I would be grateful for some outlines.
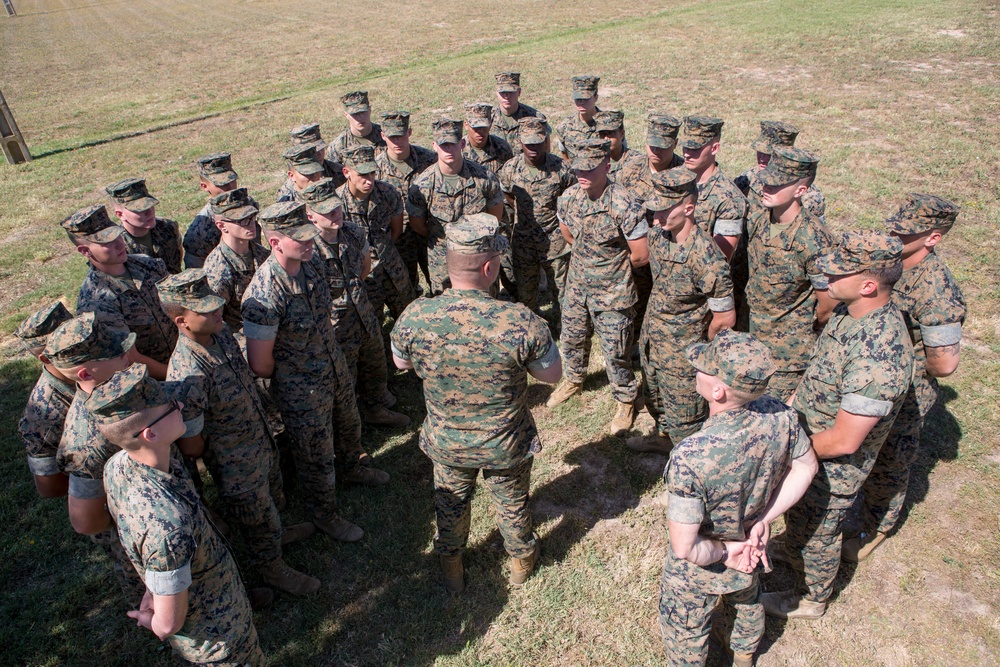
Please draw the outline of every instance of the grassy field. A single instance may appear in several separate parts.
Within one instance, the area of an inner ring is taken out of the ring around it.
[[[158,212],[186,224],[202,204],[193,159],[218,149],[231,151],[242,182],[261,203],[270,203],[285,174],[280,155],[293,124],[318,120],[330,140],[343,126],[338,96],[355,88],[368,89],[376,112],[402,107],[413,112],[416,142],[428,145],[431,115],[492,97],[492,72],[510,68],[523,72],[524,101],[557,118],[570,111],[568,77],[581,73],[600,74],[602,107],[624,109],[630,143],[641,147],[645,112],[709,113],[726,119],[721,162],[732,176],[749,166],[759,118],[777,118],[801,127],[800,143],[823,156],[817,183],[827,196],[829,224],[838,230],[879,225],[906,191],[935,192],[961,203],[964,212],[940,249],[963,287],[969,306],[961,371],[947,382],[926,430],[904,525],[870,562],[842,571],[835,603],[820,623],[769,623],[759,665],[972,665],[1000,663],[1000,389],[1000,340],[997,220],[1000,215],[1000,8],[994,0],[846,0],[834,3],[764,0],[654,2],[429,0],[338,5],[297,0],[222,0],[207,2],[13,0],[20,16],[0,19],[0,86],[38,160],[23,166],[0,165],[0,517],[0,663],[32,665],[167,665],[169,652],[127,618],[107,564],[67,523],[64,503],[36,498],[15,427],[39,367],[10,348],[10,333],[26,314],[57,297],[72,307],[85,268],[56,223],[77,208],[102,201],[105,184],[142,174],[161,203]],[[512,592],[505,583],[506,559],[484,494],[476,495],[466,593],[452,600],[443,592],[431,547],[433,516],[429,461],[416,449],[416,429],[400,437],[369,430],[365,442],[394,482],[382,490],[343,489],[343,510],[368,532],[363,543],[348,546],[320,537],[289,550],[290,563],[323,579],[323,593],[301,601],[279,596],[273,608],[256,616],[262,642],[273,663],[295,665],[643,665],[663,662],[656,617],[659,572],[667,543],[661,479],[664,457],[634,455],[605,433],[613,408],[598,358],[584,395],[552,411],[543,406],[547,388],[533,387],[534,412],[545,446],[533,470],[534,507],[544,541],[541,567],[525,589]],[[421,417],[419,387],[400,376],[392,379],[405,412]],[[294,493],[286,518],[301,521],[304,508]],[[764,586],[779,589],[789,577],[780,569]]]

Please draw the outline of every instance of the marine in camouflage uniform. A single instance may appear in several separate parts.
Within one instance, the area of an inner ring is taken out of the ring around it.
[[[162,260],[142,255],[128,255],[121,263],[117,257],[107,264],[110,268],[121,266],[121,275],[113,275],[97,268],[93,259],[79,292],[77,313],[94,312],[103,314],[106,326],[123,334],[136,333],[136,348],[138,352],[162,364],[166,364],[176,342],[177,331],[162,309],[154,284],[169,274]],[[101,244],[107,248],[114,244],[125,231],[110,221],[104,206],[93,206],[78,211],[61,223],[66,232],[80,242]]]
[[[366,455],[360,445],[361,423],[352,391],[337,391],[338,387],[352,387],[349,369],[337,341],[330,318],[332,299],[326,279],[307,256],[288,262],[294,274],[284,268],[276,252],[272,253],[253,278],[244,296],[242,310],[251,368],[256,365],[252,341],[273,341],[272,393],[280,411],[307,504],[319,528],[329,533],[331,528],[346,522],[338,517],[335,493],[335,450],[358,452],[355,458],[336,462],[350,469],[357,466]],[[306,220],[304,203],[283,202],[265,209],[260,218],[263,228],[299,242],[314,240],[320,231]],[[352,539],[360,539],[362,530],[353,526]],[[280,243],[280,238],[269,239],[272,245]]]
[[[668,453],[671,445],[694,433],[708,416],[708,405],[695,388],[695,371],[683,352],[689,345],[705,341],[719,329],[735,323],[734,303],[728,265],[715,242],[693,222],[697,197],[696,174],[681,167],[652,175],[656,195],[645,202],[645,208],[653,213],[653,221],[647,237],[654,289],[639,342],[643,373],[645,404],[657,425],[653,439],[630,438],[627,443],[631,449]],[[640,446],[657,440],[662,447],[653,449]]]
[[[462,156],[460,164],[452,167],[458,171],[453,175],[442,173],[440,160],[417,177],[410,189],[406,204],[406,210],[412,223],[416,218],[427,231],[426,241],[431,284],[431,295],[440,294],[448,285],[445,245],[445,229],[462,216],[496,209],[498,220],[502,214],[504,199],[497,177],[486,168]],[[438,150],[443,150],[440,146],[449,145],[453,150],[462,140],[462,121],[442,118],[435,121],[433,125],[434,140]]]
[[[387,384],[387,363],[378,316],[369,298],[365,283],[366,275],[370,269],[372,255],[364,229],[343,216],[343,203],[330,180],[324,179],[312,185],[300,195],[306,205],[307,215],[320,232],[314,243],[313,263],[326,279],[332,299],[330,315],[338,346],[342,351],[352,380],[345,386],[337,386],[337,401],[348,406],[357,388],[363,417],[366,423],[389,426],[409,426],[409,417],[386,410],[386,397],[390,396]],[[359,147],[348,152],[348,164],[363,170],[374,167],[368,147]],[[358,153],[368,153],[369,162],[355,162]],[[353,420],[353,415],[344,414],[342,420]]]
[[[539,274],[544,269],[553,305],[552,316],[556,329],[561,323],[561,298],[564,291],[571,249],[560,232],[557,214],[557,200],[565,191],[576,183],[576,178],[567,162],[549,151],[550,129],[543,115],[525,117],[520,122],[519,145],[528,144],[528,155],[523,151],[503,166],[498,175],[502,190],[516,212],[511,241],[514,280],[518,287],[518,300],[539,315]]]
[[[24,350],[41,361],[43,365],[41,374],[30,394],[21,419],[17,427],[26,451],[29,470],[35,478],[44,477],[53,482],[57,475],[65,482],[65,476],[60,472],[56,459],[57,450],[63,431],[65,419],[76,390],[75,383],[71,378],[65,376],[42,354],[49,336],[58,326],[73,317],[61,302],[56,302],[29,316],[14,332],[14,336],[19,339]],[[43,482],[38,487],[39,493],[50,485]],[[49,498],[48,489],[44,495]]]
[[[600,77],[589,75],[571,77],[572,97],[577,107],[577,111],[563,119],[555,128],[558,149],[565,159],[574,157],[576,146],[581,145],[592,139],[598,139],[597,128],[594,116],[602,110],[597,106],[598,88]]]
[[[185,268],[201,268],[208,256],[221,240],[221,233],[215,223],[210,200],[196,215],[183,236],[184,262]],[[197,164],[201,188],[208,193],[210,199],[224,192],[238,188],[238,175],[232,168],[230,153],[214,153],[198,159]],[[259,243],[259,227],[255,239]],[[253,205],[258,206],[251,198]]]
[[[792,395],[808,362],[815,341],[818,304],[817,290],[825,291],[829,283],[816,262],[833,244],[833,238],[823,222],[802,206],[796,218],[787,224],[776,221],[772,209],[756,209],[749,220],[747,232],[747,263],[749,275],[746,291],[749,331],[768,347],[778,368],[770,384],[771,394],[786,401]],[[786,185],[815,175],[818,158],[805,150],[778,147],[766,171],[759,176],[765,184]]]
[[[954,225],[960,209],[955,203],[934,195],[913,193],[909,195],[896,213],[886,221],[887,230],[904,242],[904,272],[892,291],[893,302],[903,315],[914,350],[914,375],[903,405],[864,485],[862,509],[862,532],[853,545],[845,545],[845,560],[849,550],[854,560],[858,560],[858,551],[867,546],[861,558],[871,552],[898,523],[906,495],[910,470],[917,456],[924,419],[936,402],[939,382],[928,367],[927,357],[951,355],[957,367],[963,325],[967,310],[960,287],[945,263],[935,251],[935,244],[926,250],[921,241],[935,234],[946,234]],[[913,256],[919,261],[911,265]]]
[[[340,100],[344,107],[344,115],[349,118],[349,124],[334,140],[330,146],[334,158],[341,164],[345,164],[347,151],[358,146],[371,146],[377,154],[385,151],[386,144],[382,136],[382,130],[379,124],[370,122],[371,109],[367,91],[355,91],[342,96]],[[368,125],[367,132],[360,135],[356,134],[350,123],[360,123]]]
[[[176,655],[191,663],[225,667],[264,666],[266,662],[258,642],[249,600],[233,557],[207,517],[196,490],[181,463],[166,457],[163,469],[140,462],[135,454],[139,449],[156,450],[161,457],[169,443],[155,445],[132,438],[125,451],[120,451],[107,462],[108,508],[115,519],[119,535],[133,567],[141,575],[150,596],[174,596],[186,593],[187,613],[180,631],[166,638]],[[148,375],[144,366],[136,365],[118,374],[93,393],[88,403],[102,425],[112,425],[145,409],[165,406],[170,400],[159,384]],[[168,422],[163,418],[157,430],[167,430]],[[150,627],[151,618],[146,617],[145,626]]]
[[[332,179],[337,187],[346,181],[343,173],[343,165],[336,159],[327,155],[328,145],[322,138],[319,123],[310,123],[297,126],[290,131],[291,143],[291,148],[308,147],[316,149],[316,157],[323,167],[322,177]],[[289,176],[278,191],[276,201],[295,201],[297,189],[293,179]]]
[[[664,473],[668,503],[667,515],[671,524],[697,524],[699,540],[723,543],[721,560],[703,566],[680,557],[669,546],[662,573],[659,606],[660,625],[669,666],[700,667],[706,663],[708,637],[714,611],[723,601],[736,610],[730,645],[737,658],[734,664],[750,666],[765,627],[764,611],[759,600],[760,588],[757,574],[727,567],[729,543],[746,540],[745,527],[763,517],[767,506],[794,461],[810,454],[810,441],[799,424],[796,413],[776,399],[766,396],[710,415],[701,430],[674,446]],[[766,347],[748,335],[724,330],[710,343],[698,343],[687,347],[686,356],[696,370],[715,377],[724,385],[753,396],[764,391],[773,366]]]
[[[403,200],[394,186],[377,178],[378,169],[373,150],[369,147],[357,147],[346,152],[346,168],[361,174],[372,174],[373,184],[371,190],[366,194],[352,190],[350,183],[345,183],[337,189],[336,195],[342,203],[344,219],[358,226],[366,238],[371,261],[371,271],[363,282],[376,318],[380,319],[386,306],[393,317],[397,317],[415,297],[406,269],[393,239],[394,235],[400,234],[404,212]]]
[[[70,509],[80,501],[94,501],[105,497],[104,472],[106,461],[119,449],[99,432],[85,405],[89,395],[82,385],[77,384],[63,424],[62,434],[58,443],[55,461],[59,471],[68,476],[68,505]],[[109,327],[102,317],[94,313],[84,313],[59,326],[49,337],[44,354],[58,370],[70,377],[85,363],[92,365],[96,362],[118,362],[101,364],[108,375],[128,365],[124,357],[135,343],[135,334],[121,332]],[[133,608],[137,608],[144,593],[144,586],[131,566],[113,526],[89,537],[104,551],[112,565],[115,576],[128,603]],[[105,375],[94,379],[102,381],[106,379]]]
[[[170,273],[179,273],[182,268],[181,238],[177,222],[172,220],[155,216],[155,207],[160,201],[149,194],[144,179],[130,178],[108,186],[104,188],[114,203],[114,212],[124,230],[122,237],[130,254],[143,254],[163,260]],[[153,218],[153,228],[144,227],[149,218]],[[141,219],[137,221],[131,214],[139,215]],[[133,232],[146,231],[143,236]]]
[[[498,100],[498,104],[494,105],[491,112],[493,133],[507,141],[516,157],[523,151],[519,139],[519,121],[524,118],[539,116],[538,111],[532,107],[520,102],[520,72],[501,72],[494,75]],[[513,99],[513,104],[507,101]]]
[[[437,161],[437,154],[432,150],[409,143],[409,137],[412,132],[409,125],[410,113],[403,111],[396,111],[381,114],[383,138],[388,138],[386,151],[376,154],[376,163],[378,170],[376,178],[393,186],[404,203],[407,201],[410,188],[417,176]],[[406,268],[410,283],[415,295],[420,291],[418,267],[423,267],[427,272],[427,249],[425,240],[414,232],[409,226],[409,214],[404,210],[404,230],[394,243]],[[395,145],[405,141],[405,148],[402,153],[395,153]]]
[[[445,564],[448,558],[460,557],[469,536],[471,517],[470,502],[480,470],[497,512],[497,521],[507,551],[514,559],[531,560],[529,571],[538,555],[538,537],[534,534],[528,502],[533,453],[541,449],[534,421],[527,404],[527,374],[559,364],[558,350],[544,321],[523,305],[495,300],[485,289],[448,289],[436,298],[416,300],[397,321],[391,335],[393,355],[401,367],[413,368],[422,381],[427,413],[419,439],[420,449],[433,461],[437,528],[433,546]],[[448,253],[479,257],[488,262],[509,245],[490,214],[465,216],[446,228]],[[460,564],[457,589],[461,588]]]
[[[891,286],[883,284],[867,296],[861,293],[864,285],[851,289],[830,279],[831,296],[842,300],[819,337],[793,403],[821,461],[819,471],[801,501],[785,513],[786,531],[782,558],[790,562],[797,575],[793,591],[768,593],[761,597],[767,613],[772,616],[814,618],[823,615],[840,565],[844,519],[866,479],[904,401],[913,373],[913,350],[902,315],[891,300]],[[818,260],[817,267],[828,277],[851,276],[869,271],[892,271],[901,265],[902,244],[896,239],[876,232],[846,233],[838,247]],[[822,435],[834,428],[840,412],[864,418],[878,418],[855,452],[833,456]],[[860,314],[854,317],[849,310],[852,305]]]
[[[674,153],[682,121],[670,115],[654,112],[647,117],[646,150],[645,154],[629,150],[615,176],[615,181],[628,189],[635,199],[642,203],[654,196],[652,177],[654,173],[684,165],[684,158]]]
[[[633,370],[631,356],[634,310],[637,297],[631,270],[631,242],[640,242],[645,249],[648,230],[642,206],[631,197],[625,188],[608,180],[605,187],[595,199],[580,183],[571,187],[558,199],[558,218],[565,231],[573,240],[571,257],[562,309],[561,339],[566,381],[550,396],[549,405],[553,406],[580,392],[589,362],[589,340],[593,329],[601,345],[612,393],[619,406],[612,424],[612,435],[619,435],[629,428],[634,418],[633,405],[639,393],[639,383]],[[578,177],[584,172],[601,174],[600,168],[607,169],[609,141],[595,140],[577,147],[572,166]],[[621,419],[629,423],[621,429]]]

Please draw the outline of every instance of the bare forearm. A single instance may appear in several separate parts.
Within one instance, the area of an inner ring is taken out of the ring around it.
[[[951,345],[924,348],[926,358],[925,365],[926,371],[929,376],[939,378],[948,377],[956,371],[959,365],[960,359],[960,343],[956,343]]]
[[[770,523],[798,502],[806,492],[818,468],[818,463],[814,454],[810,454],[807,460],[798,463],[798,459],[792,462],[792,466],[782,480],[765,509],[761,522]]]
[[[723,330],[732,328],[735,325],[736,319],[735,309],[721,312],[713,312],[707,333],[707,337],[709,341],[713,340],[718,333]]]

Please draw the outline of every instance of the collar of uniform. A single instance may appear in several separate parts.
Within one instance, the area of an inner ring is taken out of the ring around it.
[[[232,265],[241,270],[248,270],[252,267],[255,271],[270,254],[261,246],[251,239],[249,246],[251,253],[247,256],[242,256],[226,244],[221,241],[219,245],[220,251],[228,262]]]
[[[686,263],[691,251],[692,243],[695,239],[695,235],[700,229],[696,225],[684,243],[679,243],[672,238],[672,235],[665,231],[663,233],[667,238],[667,255],[663,259],[670,262],[682,264]]]
[[[608,212],[611,208],[612,199],[616,185],[613,181],[609,181],[609,183],[600,197],[592,201],[586,191],[581,186],[579,189],[580,195],[586,206],[586,213],[583,215],[591,215]]]
[[[43,366],[43,376],[47,376],[47,380],[52,384],[65,390],[69,395],[73,394],[77,389],[76,382],[68,383],[61,378],[55,376],[47,369]]]
[[[462,170],[455,176],[460,182],[458,187],[453,189],[448,187],[448,177],[441,173],[439,163],[434,164],[438,171],[439,178],[435,179],[435,192],[447,195],[453,195],[463,190],[474,186],[474,180],[471,173],[470,160],[464,159]]]
[[[458,289],[453,287],[449,287],[444,292],[445,295],[451,295],[463,298],[476,298],[487,299],[492,301],[496,300],[487,290],[475,289]]]
[[[829,331],[829,335],[834,338],[842,345],[846,345],[859,335],[870,320],[885,317],[888,311],[894,307],[891,301],[857,319],[853,317],[848,313],[846,305],[840,303],[835,309],[835,314],[842,308],[843,310],[839,320],[836,324],[835,330],[828,326],[823,331]]]
[[[723,176],[722,166],[716,162],[716,167],[712,175],[705,183],[698,185],[698,198],[699,202],[708,197],[718,182]]]
[[[796,235],[803,222],[806,212],[805,206],[802,208],[794,220],[776,235],[772,238],[770,232],[772,225],[770,217],[770,209],[762,208],[758,209],[758,213],[765,216],[765,224],[762,231],[764,245],[771,247],[779,247],[785,250],[790,250],[795,240]]]

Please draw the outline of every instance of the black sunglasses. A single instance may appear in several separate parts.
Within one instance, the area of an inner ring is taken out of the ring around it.
[[[132,435],[132,438],[137,438],[147,429],[152,427],[175,411],[180,410],[179,402],[175,399],[171,399],[169,403],[170,409],[138,432]]]

